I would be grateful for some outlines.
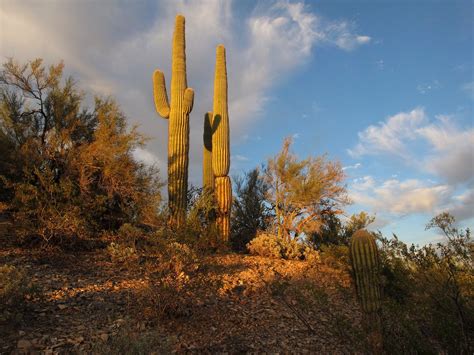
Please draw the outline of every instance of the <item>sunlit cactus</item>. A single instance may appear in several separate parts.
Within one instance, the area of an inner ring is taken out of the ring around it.
[[[228,176],[230,165],[230,147],[229,124],[227,93],[228,88],[227,81],[225,46],[219,45],[216,50],[216,59],[214,91],[212,131],[212,166],[215,178],[215,194],[219,210],[217,218],[217,225],[221,235],[224,240],[228,240],[230,232],[230,212],[232,201],[232,195],[231,182]]]
[[[212,169],[212,127],[211,123],[212,119],[212,112],[206,112],[204,119],[203,147],[203,188],[211,192],[214,188],[214,173]]]
[[[362,229],[355,232],[352,237],[350,247],[350,252],[352,265],[358,297],[364,312],[369,313],[379,311],[381,300],[379,268],[380,263],[378,251],[375,239],[367,230]]]
[[[176,16],[175,30],[173,35],[172,56],[171,100],[169,105],[164,75],[160,70],[156,70],[153,74],[154,98],[156,109],[159,115],[166,119],[169,118],[168,135],[168,189],[169,207],[173,224],[179,225],[184,221],[187,204],[189,136],[189,114],[192,110],[194,98],[194,93],[193,89],[187,87],[186,70],[185,43],[185,18],[181,15]]]

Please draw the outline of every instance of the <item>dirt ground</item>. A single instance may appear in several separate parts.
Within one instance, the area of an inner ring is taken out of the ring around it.
[[[138,342],[145,353],[244,353],[248,352],[319,353],[358,353],[357,343],[360,317],[349,276],[346,271],[324,265],[299,261],[290,261],[235,254],[213,255],[200,260],[199,265],[189,276],[182,290],[164,298],[159,289],[150,293],[150,285],[153,281],[140,265],[132,268],[112,262],[105,250],[76,254],[34,252],[11,247],[0,251],[0,265],[9,264],[24,268],[38,288],[37,295],[28,300],[17,321],[0,325],[0,353],[37,353],[52,354],[121,352],[118,343]],[[154,308],[169,304],[173,306],[158,315]],[[153,302],[142,302],[148,296]]]

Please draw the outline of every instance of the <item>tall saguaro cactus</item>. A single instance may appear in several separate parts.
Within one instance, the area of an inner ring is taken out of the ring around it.
[[[164,75],[160,70],[156,70],[153,74],[154,98],[156,109],[159,115],[166,119],[169,119],[168,132],[168,196],[172,222],[179,225],[184,221],[187,204],[188,168],[189,160],[188,156],[189,150],[189,114],[192,110],[194,98],[194,93],[193,89],[187,87],[186,70],[185,41],[185,18],[181,15],[176,15],[175,30],[173,35],[172,56],[171,100],[169,105]]]
[[[369,332],[368,340],[372,348],[373,353],[381,353],[382,349],[382,339],[380,319],[378,312],[381,306],[381,296],[380,277],[379,273],[380,263],[379,255],[375,239],[367,230],[362,229],[355,232],[352,237],[350,247],[350,254],[355,281],[358,299],[365,314],[366,326]]]
[[[211,125],[212,117],[212,112],[206,112],[204,119],[203,147],[203,186],[206,190],[211,191],[214,189],[214,173],[212,167],[212,123]]]
[[[228,103],[227,96],[228,92],[225,47],[220,44],[216,49],[216,65],[215,70],[214,93],[212,128],[212,166],[215,178],[215,194],[219,211],[216,222],[222,238],[228,240],[230,232],[230,212],[232,201],[232,191],[230,177],[228,176],[230,165],[230,145],[229,126]]]

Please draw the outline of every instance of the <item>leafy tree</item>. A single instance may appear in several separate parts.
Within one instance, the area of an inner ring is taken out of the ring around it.
[[[243,251],[250,240],[254,238],[259,230],[264,231],[268,226],[271,215],[268,205],[265,200],[266,193],[268,186],[261,176],[258,167],[246,173],[243,177],[238,177],[234,179],[235,183],[235,188],[233,205],[232,209],[231,234],[231,243],[234,250]]]
[[[0,76],[0,150],[2,154],[1,169],[0,202],[6,203],[16,220],[17,232],[24,236],[38,236],[47,241],[82,236],[89,236],[103,231],[116,230],[124,223],[150,223],[154,218],[156,206],[160,199],[160,184],[156,170],[134,160],[132,156],[133,150],[144,143],[144,139],[135,128],[127,129],[125,117],[113,100],[96,98],[94,108],[90,110],[84,107],[84,94],[79,91],[71,78],[62,79],[63,63],[46,68],[40,58],[21,65],[11,58],[3,66]]]
[[[297,237],[302,233],[308,235],[319,230],[323,224],[323,216],[331,213],[336,214],[342,213],[342,207],[349,202],[343,181],[345,177],[341,166],[338,162],[326,161],[325,156],[311,157],[300,160],[289,150],[293,140],[286,138],[282,150],[274,157],[269,159],[265,173],[265,181],[269,187],[267,197],[275,214],[275,222],[278,236],[286,238]]]

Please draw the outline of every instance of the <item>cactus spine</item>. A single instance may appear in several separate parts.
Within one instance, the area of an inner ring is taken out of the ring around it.
[[[212,119],[212,112],[206,112],[204,119],[203,147],[203,188],[211,192],[214,188],[214,174],[212,168],[212,127],[211,123]]]
[[[212,128],[212,166],[215,178],[215,194],[219,211],[216,222],[222,238],[227,241],[230,233],[230,212],[232,201],[232,195],[231,182],[228,175],[230,166],[230,150],[229,123],[227,93],[228,88],[227,83],[226,61],[225,48],[222,44],[216,48],[216,65],[215,70],[214,93]]]
[[[380,264],[379,255],[375,239],[367,230],[362,229],[355,232],[352,237],[350,247],[350,255],[356,287],[358,299],[365,314],[366,326],[369,333],[368,340],[373,352],[377,354],[382,352],[382,338],[380,318],[378,312],[381,305],[381,293],[379,272]]]
[[[157,69],[153,74],[154,98],[156,109],[159,115],[166,119],[169,118],[168,135],[168,197],[172,223],[179,225],[184,221],[187,204],[188,166],[189,162],[188,158],[189,148],[189,114],[192,110],[194,98],[194,93],[193,89],[187,87],[186,70],[185,43],[185,18],[181,15],[176,16],[175,29],[173,36],[172,53],[171,103],[171,106],[168,102],[164,73]]]

